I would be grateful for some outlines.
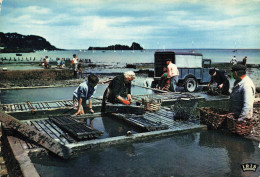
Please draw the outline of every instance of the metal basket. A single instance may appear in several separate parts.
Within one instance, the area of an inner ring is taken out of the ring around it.
[[[171,109],[174,113],[174,120],[182,120],[186,121],[187,120],[191,120],[191,119],[196,117],[197,112],[197,108],[198,102],[194,99],[185,100],[181,99],[178,99],[171,107]]]

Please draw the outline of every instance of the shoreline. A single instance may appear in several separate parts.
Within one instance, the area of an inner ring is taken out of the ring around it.
[[[25,89],[46,88],[65,87],[76,86],[86,80],[86,78],[73,78],[73,72],[70,67],[63,69],[50,68],[52,69],[44,69],[20,70],[0,71],[0,90]],[[94,63],[90,63],[94,66],[90,67],[87,64],[82,66],[85,71],[83,76],[86,76],[90,74],[95,74],[100,78],[99,84],[102,84],[108,81],[115,76],[122,73],[126,69],[132,70],[136,73],[137,77],[146,78],[152,78],[154,65],[153,63],[143,63],[127,64],[126,66],[116,67],[107,68],[106,65],[101,65]],[[227,63],[212,63],[211,67],[217,68],[221,70],[224,70],[229,73],[233,64]],[[260,69],[260,64],[247,64],[248,69],[251,73],[251,68],[255,68],[254,70]],[[109,71],[99,73],[91,72],[92,68],[96,68],[99,70],[105,69]],[[257,88],[259,84],[255,84]]]

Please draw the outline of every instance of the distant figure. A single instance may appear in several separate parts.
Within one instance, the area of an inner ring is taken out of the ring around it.
[[[167,60],[166,62],[167,66],[167,78],[171,79],[170,80],[170,86],[169,90],[173,92],[176,92],[176,89],[178,81],[179,72],[177,66],[174,64],[173,64],[171,60]]]
[[[82,64],[82,60],[80,60],[78,66],[77,66],[79,77],[79,79],[83,78],[83,71]]]
[[[229,90],[230,85],[228,80],[226,76],[225,75],[224,71],[217,70],[214,68],[209,70],[209,74],[212,76],[210,81],[208,85],[209,88],[211,84],[215,82],[217,83],[217,87],[221,89],[221,94],[226,95],[230,95]]]
[[[43,68],[46,69],[48,68],[48,64],[45,58],[43,60],[44,64],[43,62]]]
[[[60,64],[60,68],[65,68],[65,63],[64,58],[62,58]]]
[[[246,65],[247,61],[247,56],[245,56],[242,61],[242,64],[245,65]]]
[[[234,114],[237,119],[238,117],[238,121],[242,121],[246,118],[251,118],[253,114],[253,107],[255,96],[255,92],[256,92],[254,83],[253,82],[246,74],[246,66],[237,64],[239,65],[234,65],[232,68],[233,76],[235,80],[235,81],[230,98],[230,112]]]
[[[57,68],[60,68],[60,64],[61,62],[59,57],[57,60]]]
[[[73,115],[77,115],[80,114],[80,115],[84,114],[83,104],[84,105],[89,108],[89,112],[91,113],[95,113],[94,112],[92,108],[92,101],[91,99],[96,91],[97,85],[99,81],[98,77],[96,75],[92,74],[88,76],[88,80],[80,84],[73,93],[73,108],[78,111]],[[86,105],[86,101],[88,100],[88,105]]]
[[[49,60],[48,56],[45,56],[44,61],[45,59],[44,63],[45,69],[48,68],[49,68]]]
[[[73,54],[72,64],[71,62],[74,74],[74,78],[77,78],[77,71],[78,59],[76,54]]]
[[[45,58],[48,65],[49,65],[49,59],[47,55]]]
[[[235,56],[231,59],[230,63],[234,64],[233,65],[237,64],[236,56]]]

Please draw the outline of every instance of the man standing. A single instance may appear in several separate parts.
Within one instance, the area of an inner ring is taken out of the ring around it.
[[[211,79],[208,85],[209,88],[211,84],[215,82],[217,83],[217,87],[221,89],[221,94],[225,95],[229,95],[230,93],[229,94],[229,89],[230,85],[228,80],[223,71],[217,70],[214,68],[209,70],[209,74],[211,75]]]
[[[233,65],[237,64],[236,56],[235,56],[231,59],[230,63],[234,64]]]
[[[238,121],[243,121],[244,118],[251,118],[253,114],[253,107],[255,96],[255,86],[253,82],[246,74],[246,66],[237,64],[232,67],[233,76],[235,80],[234,86],[230,97],[230,112],[234,113],[234,116],[238,118]]]
[[[94,113],[93,109],[92,108],[92,102],[91,98],[92,98],[95,92],[97,87],[96,85],[98,84],[99,80],[97,76],[93,74],[92,74],[88,76],[88,80],[80,84],[73,93],[73,108],[78,111],[73,115],[77,115],[80,114],[80,115],[84,114],[84,112],[83,105],[86,104],[86,101],[89,101],[89,104],[85,106],[88,107],[90,113]]]
[[[117,76],[111,81],[109,85],[105,91],[103,96],[102,107],[102,112],[106,112],[105,111],[106,102],[109,102],[113,104],[116,103],[122,103],[129,106],[132,100],[131,93],[131,81],[135,79],[135,73],[132,71],[128,71],[126,72],[125,72],[121,75]]]
[[[245,65],[246,65],[247,61],[247,56],[245,56],[242,61],[242,64]]]
[[[77,78],[77,71],[78,59],[76,54],[73,54],[72,65],[72,66],[74,73],[74,78]]]
[[[49,68],[49,60],[48,56],[45,56],[46,66],[46,68]]]
[[[176,89],[178,81],[179,72],[177,66],[174,64],[173,64],[171,60],[167,60],[166,62],[167,66],[167,76],[170,80],[170,91],[175,92],[176,92]]]

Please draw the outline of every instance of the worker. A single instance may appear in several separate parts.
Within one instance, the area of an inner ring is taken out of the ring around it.
[[[172,63],[172,62],[170,59],[166,61],[167,67],[167,78],[170,79],[170,86],[169,90],[173,92],[176,92],[176,88],[177,86],[179,73],[178,69],[176,65]]]
[[[231,59],[230,63],[232,63],[232,65],[238,64],[237,63],[236,56],[232,56],[234,57]]]
[[[92,74],[88,76],[88,80],[80,84],[73,93],[73,108],[78,111],[73,115],[77,115],[80,114],[80,115],[84,114],[84,112],[83,105],[86,104],[86,106],[89,110],[90,113],[94,113],[92,105],[92,98],[96,90],[99,80],[97,76],[93,74]],[[88,105],[87,106],[86,101],[88,101]]]
[[[130,105],[132,100],[131,91],[131,81],[133,81],[136,77],[134,72],[132,71],[128,71],[126,72],[125,72],[121,75],[115,77],[110,83],[105,91],[103,96],[102,107],[102,112],[106,112],[105,111],[106,102],[109,102],[113,104],[116,103],[121,103],[125,105]]]
[[[251,118],[253,114],[253,107],[255,96],[255,86],[253,82],[246,74],[246,66],[239,64],[232,66],[232,68],[233,76],[235,80],[234,85],[230,98],[230,112],[233,113],[236,118],[238,118],[238,121],[242,121],[246,118]]]
[[[225,75],[225,72],[223,71],[218,70],[214,68],[209,70],[209,74],[211,75],[211,79],[208,85],[209,88],[211,84],[215,82],[217,83],[217,89],[218,87],[221,91],[221,94],[226,95],[230,95],[229,91],[229,87],[230,87],[229,81]]]
[[[163,69],[163,74],[161,76],[160,81],[158,87],[158,89],[164,90],[163,89],[165,86],[167,82],[167,80],[169,80],[167,77],[167,69],[165,66]]]
[[[247,61],[247,56],[245,56],[242,61],[242,64],[245,65],[246,65]]]
[[[79,59],[78,59],[76,54],[73,54],[73,58],[71,64],[73,69],[74,77],[75,78],[77,78],[77,67]]]

